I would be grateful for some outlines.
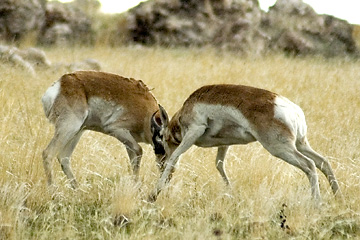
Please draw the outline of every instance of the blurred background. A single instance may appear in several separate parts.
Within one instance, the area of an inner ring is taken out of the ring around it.
[[[26,46],[79,45],[106,45],[115,46],[132,44],[149,46],[158,45],[167,47],[212,46],[237,52],[243,54],[254,54],[259,55],[271,52],[281,52],[294,55],[305,55],[314,54],[330,57],[342,55],[357,56],[360,36],[359,26],[353,23],[359,23],[356,12],[356,1],[334,1],[266,0],[150,0],[142,2],[138,0],[131,1],[79,0],[61,2],[42,0],[1,0],[0,5],[0,42],[7,45]],[[311,3],[314,7],[305,2]],[[340,19],[335,16],[347,19]]]

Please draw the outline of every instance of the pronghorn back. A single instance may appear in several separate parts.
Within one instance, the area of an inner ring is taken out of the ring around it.
[[[131,102],[140,98],[155,100],[155,98],[152,94],[147,86],[140,80],[136,80],[132,78],[127,78],[114,74],[102,72],[90,71],[77,71],[79,72],[70,73],[62,76],[60,80],[62,89],[61,94],[68,97],[75,97],[82,90],[86,96],[98,96],[110,101],[117,103]]]

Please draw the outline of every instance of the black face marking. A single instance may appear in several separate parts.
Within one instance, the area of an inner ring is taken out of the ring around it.
[[[180,145],[181,141],[176,137],[176,133],[174,136],[173,134],[173,139],[175,144],[178,145]]]
[[[162,138],[162,136],[161,136],[159,131],[155,131],[152,137],[153,144],[154,146],[154,150],[155,154],[165,155],[165,150],[161,140]]]
[[[155,154],[160,155],[165,155],[165,150],[162,141],[162,128],[160,124],[156,121],[155,114],[159,111],[157,111],[152,115],[151,120],[151,124],[152,140],[154,148]]]

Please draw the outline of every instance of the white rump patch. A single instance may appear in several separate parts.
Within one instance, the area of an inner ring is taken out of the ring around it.
[[[282,96],[277,96],[274,101],[275,105],[274,113],[274,117],[287,125],[291,131],[295,133],[297,138],[300,138],[305,136],[307,131],[307,127],[304,114],[301,108],[297,105],[292,102],[288,99]]]
[[[42,98],[42,102],[44,110],[45,113],[47,117],[49,116],[51,108],[56,98],[60,92],[60,89],[61,85],[59,81],[56,81],[53,85],[48,88]]]

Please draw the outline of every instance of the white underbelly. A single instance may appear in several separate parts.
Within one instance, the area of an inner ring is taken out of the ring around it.
[[[193,109],[198,113],[199,118],[197,120],[201,122],[202,121],[206,124],[207,128],[203,135],[195,142],[195,145],[202,147],[209,147],[225,145],[246,144],[252,142],[256,140],[252,133],[252,130],[248,121],[239,110],[234,108],[230,106],[212,105],[206,105],[200,104]]]
[[[255,138],[249,131],[240,126],[236,127],[237,126],[225,126],[222,128],[218,130],[220,131],[216,132],[212,131],[211,129],[207,129],[203,135],[195,142],[195,146],[196,145],[200,147],[211,147],[218,146],[227,145],[246,144],[257,140]]]
[[[106,101],[100,98],[94,97],[89,100],[89,109],[88,118],[87,118],[85,123],[86,127],[99,131],[106,130],[107,126],[109,126],[115,123],[120,121],[121,118],[124,113],[124,108],[121,106],[111,102]]]

